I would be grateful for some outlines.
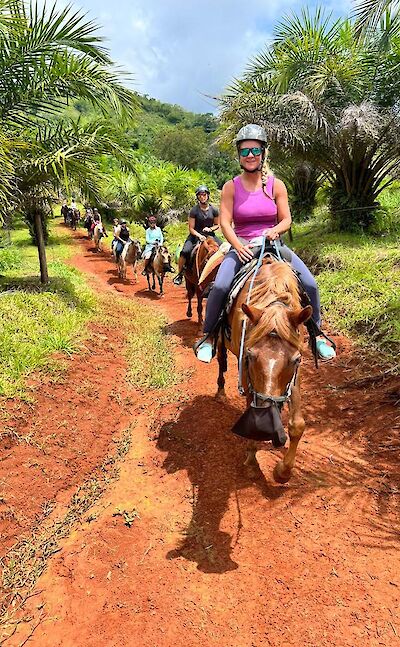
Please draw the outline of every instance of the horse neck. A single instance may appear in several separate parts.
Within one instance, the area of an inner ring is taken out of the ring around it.
[[[209,249],[208,245],[206,241],[201,243],[197,252],[197,258],[195,259],[196,263],[196,273],[198,274],[197,278],[199,278],[201,273],[210,257],[215,253],[214,250]]]

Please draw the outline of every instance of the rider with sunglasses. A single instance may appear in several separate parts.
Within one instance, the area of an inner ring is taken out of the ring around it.
[[[220,267],[213,287],[208,297],[204,329],[205,336],[200,343],[195,345],[196,356],[202,361],[211,362],[213,350],[213,333],[235,276],[241,267],[253,258],[253,249],[261,245],[264,235],[268,241],[276,241],[283,257],[291,256],[292,268],[298,272],[313,307],[313,318],[319,327],[321,323],[320,301],[318,288],[315,279],[301,259],[284,245],[279,236],[289,230],[292,223],[286,187],[282,181],[274,177],[268,165],[266,154],[267,137],[264,128],[254,124],[249,124],[240,129],[236,138],[236,145],[242,173],[226,183],[222,189],[221,202],[221,228],[225,237],[232,247],[225,257]],[[335,357],[335,350],[320,336],[317,340],[317,349],[320,359],[329,360]]]

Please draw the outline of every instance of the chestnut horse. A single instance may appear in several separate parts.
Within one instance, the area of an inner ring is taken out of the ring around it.
[[[192,306],[191,302],[193,297],[197,295],[197,307],[199,332],[201,333],[203,321],[203,291],[199,287],[199,279],[204,268],[207,262],[210,258],[219,248],[218,244],[213,237],[210,236],[200,243],[194,253],[194,258],[191,267],[187,268],[184,273],[188,300],[188,305],[186,315],[189,319],[192,317]]]
[[[233,429],[236,433],[250,440],[245,465],[257,465],[255,440],[273,440],[274,446],[284,446],[286,437],[280,418],[280,408],[287,401],[289,405],[289,416],[288,427],[290,443],[283,459],[276,464],[273,474],[276,482],[285,483],[290,479],[295,461],[297,446],[305,428],[305,424],[301,409],[300,386],[300,364],[303,347],[303,323],[313,315],[311,306],[301,307],[297,280],[289,265],[266,256],[259,270],[247,305],[246,303],[251,277],[247,280],[234,302],[228,318],[231,333],[229,341],[225,336],[218,341],[218,361],[219,365],[218,394],[224,398],[224,373],[227,369],[227,348],[239,358],[243,323],[248,324],[245,330],[242,368],[239,382],[247,399],[248,408]],[[244,316],[248,318],[244,323]]]

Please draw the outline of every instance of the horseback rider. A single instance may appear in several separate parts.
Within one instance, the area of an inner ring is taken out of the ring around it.
[[[130,233],[127,224],[126,220],[120,220],[119,227],[119,232],[115,232],[115,237],[117,241],[115,248],[115,253],[116,261],[118,261],[121,254],[125,246],[130,239]]]
[[[62,216],[64,220],[64,224],[67,224],[67,218],[69,210],[69,209],[66,198],[65,200],[64,198],[61,208],[61,216]]]
[[[191,210],[189,214],[189,235],[186,240],[180,253],[177,276],[173,280],[174,285],[181,285],[185,271],[189,266],[191,254],[196,244],[205,240],[207,236],[212,236],[220,246],[222,241],[215,235],[215,231],[219,228],[219,210],[209,202],[210,192],[207,186],[203,184],[197,188],[195,194],[197,199],[197,203]]]
[[[142,257],[145,261],[144,268],[141,275],[145,276],[147,274],[147,270],[151,263],[154,257],[157,245],[157,244],[162,245],[164,241],[163,233],[160,227],[157,226],[157,220],[155,216],[150,216],[148,219],[148,228],[146,228],[146,245],[142,255]]]
[[[204,325],[205,338],[195,348],[196,355],[201,361],[210,362],[213,354],[213,334],[234,278],[243,265],[254,259],[253,248],[260,248],[264,235],[268,241],[274,241],[283,256],[291,256],[291,265],[300,276],[303,285],[313,308],[313,319],[319,328],[321,321],[319,289],[314,278],[302,260],[283,243],[279,236],[289,230],[292,221],[285,184],[273,175],[268,165],[267,152],[267,137],[264,128],[255,124],[248,124],[239,130],[236,139],[236,145],[242,173],[224,185],[221,196],[221,228],[226,239],[231,245],[231,249],[226,255],[219,269],[214,285],[209,294]],[[335,357],[335,350],[320,336],[317,340],[317,353],[322,360],[329,360]]]

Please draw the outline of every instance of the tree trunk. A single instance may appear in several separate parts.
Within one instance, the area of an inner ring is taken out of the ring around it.
[[[44,238],[43,234],[41,214],[39,210],[35,210],[34,217],[35,234],[36,238],[39,258],[40,268],[40,279],[42,284],[46,284],[49,280],[48,275],[47,262],[46,255]]]

